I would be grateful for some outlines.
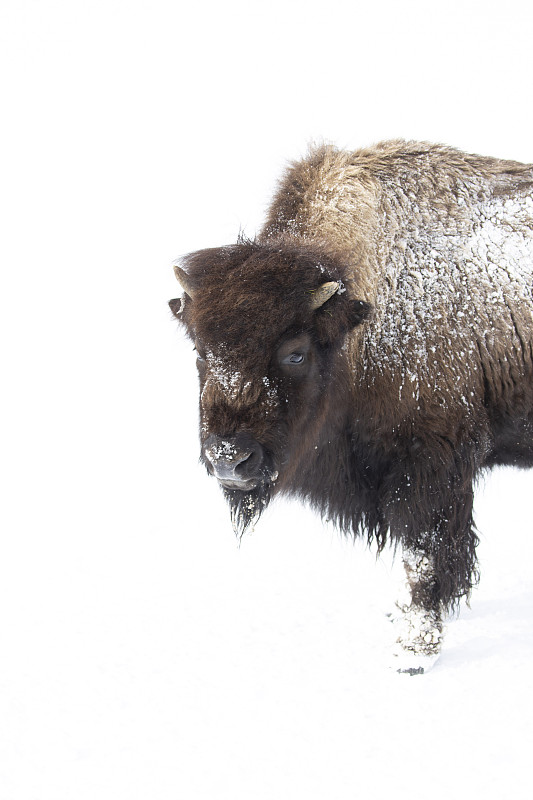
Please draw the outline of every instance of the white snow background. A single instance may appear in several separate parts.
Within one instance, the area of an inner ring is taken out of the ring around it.
[[[390,137],[426,139],[489,155],[533,162],[531,4],[521,2],[290,2],[168,2],[164,0],[2,0],[0,5],[1,153],[2,518],[0,538],[0,800],[188,800],[401,798],[529,798],[533,735],[532,473],[502,471],[487,478],[477,500],[482,582],[449,628],[442,657],[431,674],[400,677],[388,668],[393,630],[384,613],[391,610],[401,572],[388,554],[380,560],[360,542],[353,546],[296,503],[276,503],[238,548],[219,489],[198,465],[196,376],[192,352],[165,304],[179,293],[170,264],[179,253],[234,241],[241,226],[249,236],[258,230],[278,176],[288,159],[302,157],[310,140],[322,138],[351,149]]]

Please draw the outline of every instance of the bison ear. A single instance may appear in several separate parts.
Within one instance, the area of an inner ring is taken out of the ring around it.
[[[358,300],[349,300],[341,296],[335,295],[332,299],[316,312],[315,321],[315,330],[319,342],[325,345],[332,345],[342,339],[345,335],[368,319],[372,311],[372,307],[368,303]],[[331,304],[331,308],[327,307]]]
[[[168,301],[168,304],[174,316],[179,317],[180,313],[182,309],[182,298],[172,299],[172,300]]]
[[[354,328],[366,321],[372,315],[372,306],[364,301],[354,300],[349,303],[348,315],[350,322],[350,328]]]

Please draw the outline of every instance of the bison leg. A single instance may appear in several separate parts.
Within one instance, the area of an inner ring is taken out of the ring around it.
[[[442,640],[443,628],[440,603],[435,601],[436,578],[433,558],[420,550],[404,551],[403,561],[407,579],[408,597],[397,604],[401,614],[396,621],[398,635],[395,653],[396,668],[398,672],[414,675],[426,672],[434,665],[440,653]]]
[[[415,674],[426,671],[435,663],[441,650],[443,626],[442,613],[457,607],[462,597],[468,597],[473,586],[477,582],[476,547],[478,540],[472,514],[473,508],[472,467],[467,458],[459,454],[450,469],[443,471],[419,472],[415,495],[399,508],[399,513],[395,520],[395,528],[406,532],[400,537],[404,550],[404,565],[407,577],[408,600],[400,605],[402,616],[397,644],[400,657],[398,661],[399,671]],[[406,491],[403,496],[410,498]]]

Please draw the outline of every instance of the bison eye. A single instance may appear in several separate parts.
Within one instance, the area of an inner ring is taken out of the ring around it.
[[[299,364],[303,363],[305,359],[305,354],[298,352],[294,352],[282,359],[282,363],[289,365],[295,364]]]
[[[309,333],[303,333],[281,341],[276,354],[276,361],[283,374],[292,379],[304,378],[308,373],[314,359],[313,354],[313,344]]]

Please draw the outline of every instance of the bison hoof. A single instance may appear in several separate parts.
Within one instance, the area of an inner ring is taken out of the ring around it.
[[[394,652],[393,659],[391,666],[397,673],[411,676],[425,674],[431,670],[439,658],[439,652],[432,655],[422,654],[417,654],[406,651],[400,647],[397,652]]]
[[[399,606],[400,616],[394,620],[397,636],[394,652],[394,668],[400,673],[412,675],[423,674],[432,669],[440,654],[443,635],[443,627],[439,612],[420,608],[413,605]]]

